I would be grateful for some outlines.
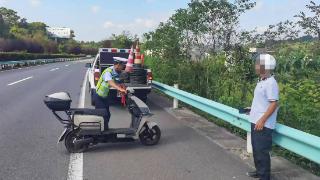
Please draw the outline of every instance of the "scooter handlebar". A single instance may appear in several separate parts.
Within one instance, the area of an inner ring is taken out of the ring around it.
[[[128,94],[134,94],[134,89],[130,87],[127,87],[126,89]]]

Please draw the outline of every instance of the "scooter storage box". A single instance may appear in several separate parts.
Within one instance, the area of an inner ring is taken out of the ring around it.
[[[70,109],[70,106],[72,101],[70,96],[69,93],[63,92],[58,92],[60,93],[56,93],[49,95],[45,96],[44,102],[47,106],[50,109],[54,111],[65,111]]]
[[[100,132],[104,131],[104,121],[103,117],[94,115],[88,115],[74,114],[73,119],[74,125],[79,127],[83,130],[89,130],[98,131]]]
[[[79,127],[83,130],[94,131],[99,131],[97,132],[104,131],[104,121],[103,116],[106,116],[108,113],[106,109],[96,109],[80,108],[76,108],[72,110],[74,111],[73,115],[73,122],[75,126]]]

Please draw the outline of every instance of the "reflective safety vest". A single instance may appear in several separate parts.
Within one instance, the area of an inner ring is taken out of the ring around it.
[[[96,91],[99,96],[104,98],[107,97],[109,92],[110,86],[108,82],[104,81],[103,77],[105,73],[109,72],[110,74],[111,72],[112,78],[114,81],[117,76],[117,75],[113,73],[113,71],[112,67],[108,67],[110,68],[105,69],[101,75],[98,82],[96,87]]]

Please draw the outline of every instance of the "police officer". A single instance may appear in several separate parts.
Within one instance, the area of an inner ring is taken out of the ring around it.
[[[257,171],[252,172],[248,172],[247,175],[251,177],[258,178],[261,180],[270,180],[270,168],[271,170],[270,154],[269,154],[272,148],[272,132],[275,127],[278,108],[279,94],[279,88],[277,82],[274,77],[272,73],[276,65],[276,61],[274,57],[268,54],[260,54],[256,59],[255,65],[255,69],[257,74],[260,78],[258,82],[254,91],[254,96],[251,107],[249,118],[251,122],[251,136],[253,151],[254,163]]]
[[[119,85],[115,80],[119,79],[119,75],[124,68],[126,63],[127,63],[127,59],[119,57],[114,57],[114,65],[104,70],[101,75],[96,87],[95,102],[95,108],[98,109],[106,109],[107,111],[107,115],[103,117],[104,119],[104,125],[105,129],[108,129],[108,125],[109,121],[111,115],[109,109],[109,91],[110,87],[112,87],[119,91],[121,93],[126,93],[126,90]]]

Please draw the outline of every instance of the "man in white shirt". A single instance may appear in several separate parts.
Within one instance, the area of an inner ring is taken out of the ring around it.
[[[247,173],[248,176],[256,178],[260,178],[262,180],[270,180],[270,171],[271,167],[270,156],[270,152],[272,148],[272,134],[274,127],[275,129],[278,108],[279,94],[279,88],[277,83],[272,73],[276,65],[276,61],[274,57],[268,54],[261,54],[256,58],[255,67],[256,73],[259,75],[260,79],[258,82],[254,91],[254,97],[252,103],[250,114],[251,128],[251,136],[252,140],[253,154],[256,171]]]

